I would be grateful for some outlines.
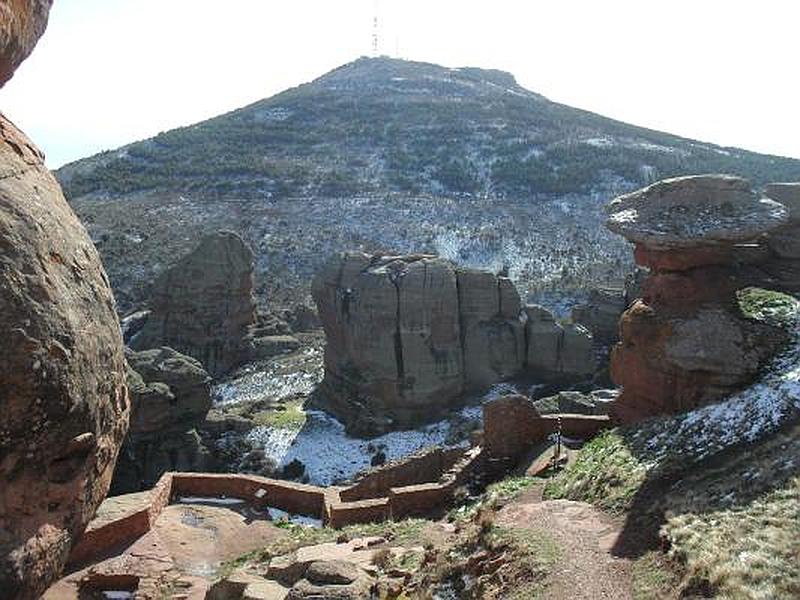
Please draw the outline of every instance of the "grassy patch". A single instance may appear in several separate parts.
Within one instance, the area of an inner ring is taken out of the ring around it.
[[[796,458],[800,453],[800,424],[756,445],[740,449],[713,466],[691,474],[677,484],[664,499],[667,518],[660,532],[669,542],[671,556],[685,565],[687,574],[682,586],[686,589],[713,590],[718,598],[800,598],[800,467]]]
[[[448,513],[447,519],[452,522],[461,522],[473,518],[480,507],[485,506],[499,506],[513,499],[529,488],[535,483],[542,480],[538,478],[525,476],[513,476],[489,485],[483,494],[475,500],[467,504],[451,509]]]
[[[306,415],[302,407],[303,402],[302,399],[297,399],[255,413],[252,418],[257,425],[266,426],[273,428],[294,429],[301,429],[305,423],[306,419]]]
[[[562,552],[556,541],[545,532],[495,525],[493,521],[494,512],[490,509],[482,509],[461,532],[458,542],[451,548],[438,550],[432,555],[426,556],[417,588],[428,592],[443,585],[448,586],[451,593],[466,600],[528,600],[542,596],[546,589],[548,578],[553,566],[561,558]],[[415,596],[411,596],[417,598],[431,598],[424,594]]]
[[[633,595],[636,600],[650,600],[654,598],[667,598],[675,595],[680,579],[664,555],[657,551],[650,551],[638,558],[633,564],[632,570],[633,590]]]
[[[575,463],[547,483],[544,492],[546,498],[564,498],[589,502],[611,512],[619,513],[629,508],[634,496],[643,482],[647,473],[647,467],[635,457],[621,430],[614,429],[603,433],[595,438],[582,449]]]
[[[742,314],[747,318],[766,322],[777,325],[786,325],[796,318],[798,311],[798,301],[791,296],[775,291],[751,287],[737,291],[737,301]]]

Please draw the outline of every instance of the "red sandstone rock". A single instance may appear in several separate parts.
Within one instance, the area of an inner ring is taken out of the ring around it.
[[[18,66],[31,52],[46,28],[50,8],[53,0],[0,0],[0,87],[10,79]]]
[[[106,494],[119,448],[128,425],[128,402],[122,341],[112,293],[96,250],[64,198],[57,183],[44,166],[41,153],[9,121],[0,117],[0,348],[0,588],[3,598],[34,598],[59,574],[73,540],[79,535]]]
[[[97,253],[86,232],[66,202],[56,181],[44,166],[42,153],[7,119],[0,114],[0,594],[4,599],[24,600],[38,597],[61,570],[73,541],[81,533],[107,492],[117,455],[128,424],[128,403],[122,342],[111,289]],[[46,25],[51,0],[0,0],[0,86],[8,80],[21,61],[30,53]]]
[[[746,319],[737,306],[736,291],[759,278],[753,265],[769,255],[764,242],[741,243],[784,225],[789,217],[785,206],[752,193],[746,181],[724,175],[669,179],[611,202],[608,226],[636,243],[636,262],[652,270],[642,286],[642,298],[624,313],[620,321],[620,340],[611,354],[611,378],[624,389],[614,406],[614,417],[624,422],[633,422],[653,415],[685,411],[719,399],[753,380],[760,365],[776,350],[784,338],[780,331],[765,323]]]

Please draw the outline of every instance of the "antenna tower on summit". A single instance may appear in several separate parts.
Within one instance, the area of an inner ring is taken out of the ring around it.
[[[372,44],[372,55],[376,58],[379,54],[379,48],[378,25],[378,4],[379,3],[375,2],[375,11],[373,19]]]

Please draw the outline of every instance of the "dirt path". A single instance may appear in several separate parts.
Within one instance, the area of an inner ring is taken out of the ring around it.
[[[539,531],[551,537],[562,549],[561,557],[551,573],[544,597],[555,600],[592,600],[603,599],[624,600],[632,598],[631,560],[612,556],[611,550],[621,530],[620,523],[586,503],[563,500],[542,500],[541,487],[536,487],[527,491],[499,511],[496,521],[499,525]]]

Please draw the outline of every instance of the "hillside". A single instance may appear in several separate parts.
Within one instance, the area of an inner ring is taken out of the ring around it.
[[[671,175],[712,172],[734,172],[760,182],[800,178],[800,161],[756,154],[733,148],[724,148],[632,126],[550,101],[519,86],[509,73],[476,69],[454,69],[384,58],[361,58],[306,84],[205,122],[163,133],[156,137],[65,166],[57,173],[70,198],[91,194],[126,194],[143,191],[192,193],[202,197],[255,198],[297,196],[340,196],[389,191],[438,194],[488,194],[513,197],[586,192],[619,179],[636,186]]]
[[[240,231],[257,250],[263,297],[281,303],[303,294],[308,279],[331,252],[360,246],[366,250],[434,251],[464,263],[497,268],[507,265],[525,292],[619,282],[630,262],[623,244],[600,231],[600,206],[616,194],[670,175],[725,171],[746,176],[758,185],[771,181],[800,179],[800,161],[720,147],[630,125],[553,102],[519,86],[509,73],[471,68],[456,69],[386,58],[360,58],[311,82],[221,116],[66,165],[56,173],[77,212],[87,223],[108,268],[124,310],[141,303],[152,278],[206,230],[224,227]]]

